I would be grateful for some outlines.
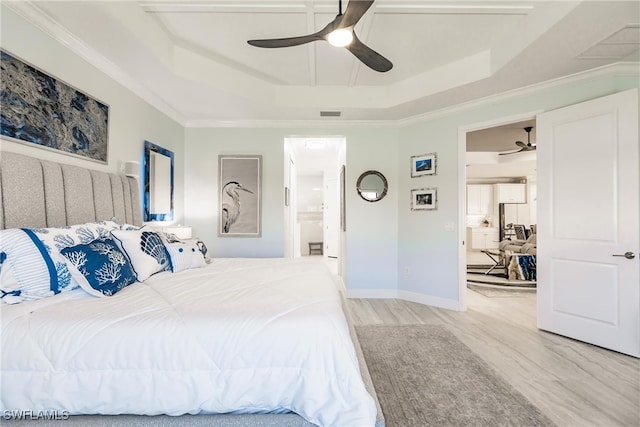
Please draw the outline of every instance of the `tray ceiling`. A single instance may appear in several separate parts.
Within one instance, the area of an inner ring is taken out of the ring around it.
[[[459,1],[377,0],[358,24],[355,31],[366,44],[392,61],[394,69],[382,74],[365,67],[346,50],[321,42],[283,49],[260,49],[246,44],[249,39],[296,36],[315,32],[333,19],[337,11],[337,1],[286,0],[222,1],[172,1],[58,1],[2,2],[85,56],[113,76],[125,76],[123,84],[137,86],[184,124],[265,121],[321,121],[320,111],[340,111],[340,121],[402,120],[453,105],[622,61],[637,61],[640,38],[640,10],[638,1]]]

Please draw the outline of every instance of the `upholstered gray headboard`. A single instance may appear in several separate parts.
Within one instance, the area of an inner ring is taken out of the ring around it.
[[[2,152],[0,156],[0,197],[2,204],[0,211],[0,228],[37,227],[56,227],[110,219],[115,217],[118,221],[136,225],[142,225],[142,213],[139,186],[134,178],[34,158],[16,153]]]

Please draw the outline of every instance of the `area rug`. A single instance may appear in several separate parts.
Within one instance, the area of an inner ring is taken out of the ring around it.
[[[502,298],[527,297],[536,294],[536,288],[534,287],[527,288],[517,287],[496,286],[488,285],[490,286],[479,284],[467,283],[467,288],[479,293],[484,296],[490,298]]]
[[[536,280],[521,280],[509,279],[505,276],[501,274],[493,274],[493,273],[485,275],[483,272],[477,272],[473,270],[467,269],[467,282],[483,283],[487,284],[507,286],[534,287],[536,287]]]
[[[370,371],[386,422],[385,427],[466,426],[554,426],[553,422],[503,379],[487,364],[443,326],[435,325],[370,325],[355,327]]]

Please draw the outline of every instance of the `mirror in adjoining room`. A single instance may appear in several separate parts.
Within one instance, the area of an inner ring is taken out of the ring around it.
[[[143,201],[144,221],[166,221],[173,220],[174,168],[174,153],[151,142],[145,140],[144,151],[144,162],[143,166],[144,170],[143,174],[144,178],[144,197]]]

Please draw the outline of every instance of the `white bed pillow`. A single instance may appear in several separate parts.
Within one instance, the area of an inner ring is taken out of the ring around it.
[[[57,250],[49,251],[32,230],[28,229],[9,229],[0,231],[0,297],[4,303],[13,304],[29,300],[39,299],[77,288],[78,284],[73,280],[65,262]]]
[[[130,284],[136,282],[136,277],[129,260],[112,238],[104,238],[88,243],[65,248],[61,250],[61,254],[67,258],[71,274],[84,290],[91,295],[100,297],[111,296]]]
[[[108,237],[111,231],[120,227],[118,223],[112,220],[94,222],[61,227],[36,228],[31,229],[35,234],[47,247],[50,252],[54,248],[59,251],[64,248],[81,244],[86,244],[98,239]]]
[[[138,281],[142,282],[155,273],[171,269],[169,257],[160,233],[143,229],[136,230],[112,230],[111,233],[123,251],[127,254],[130,259]]]
[[[191,244],[184,242],[176,242],[174,243],[167,243],[165,246],[170,256],[172,272],[177,273],[184,270],[203,267],[206,265],[204,257],[196,244]]]

